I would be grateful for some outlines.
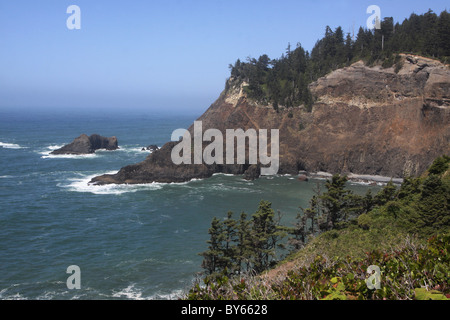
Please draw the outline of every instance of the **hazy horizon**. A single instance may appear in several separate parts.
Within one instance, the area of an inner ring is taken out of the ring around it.
[[[240,59],[268,54],[271,59],[279,58],[289,43],[294,47],[299,42],[308,52],[323,35],[327,25],[334,29],[340,25],[346,33],[365,25],[370,14],[365,13],[369,5],[379,5],[382,17],[392,17],[400,23],[412,13],[422,14],[431,9],[438,14],[447,9],[446,1],[435,1],[431,4],[420,1],[320,1],[226,1],[175,1],[153,2],[97,1],[77,0],[67,1],[47,0],[2,2],[0,10],[0,110],[58,110],[62,112],[73,109],[106,111],[115,109],[127,111],[131,110],[168,113],[173,112],[202,114],[220,94],[229,75],[228,65]],[[69,30],[65,24],[70,15],[65,11],[73,3],[81,8],[81,30]]]

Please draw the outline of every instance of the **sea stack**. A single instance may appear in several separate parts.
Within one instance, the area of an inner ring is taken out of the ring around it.
[[[85,134],[83,134],[70,143],[59,149],[55,150],[50,154],[55,155],[76,155],[91,154],[100,149],[110,150],[114,150],[118,149],[118,141],[115,136],[111,137],[103,137],[97,134],[95,134],[88,136]]]

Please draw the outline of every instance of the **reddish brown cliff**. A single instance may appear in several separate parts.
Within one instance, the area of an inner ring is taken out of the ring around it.
[[[346,68],[337,70],[311,84],[310,89],[316,100],[312,112],[308,113],[301,107],[275,111],[272,107],[261,105],[248,99],[245,94],[245,83],[237,83],[230,79],[224,92],[198,120],[202,121],[204,131],[210,128],[218,129],[225,134],[225,129],[280,129],[280,174],[296,174],[301,170],[313,172],[322,171],[345,174],[349,173],[398,177],[421,174],[441,154],[450,154],[450,69],[437,61],[410,55],[403,55],[404,66],[397,74],[393,68],[384,69],[379,66],[367,67],[360,61]],[[152,154],[143,162],[123,168],[115,175],[109,175],[93,178],[92,183],[122,183],[176,182],[208,177],[217,172],[244,174],[251,178],[259,175],[259,166],[241,165],[173,165],[170,155],[175,142],[171,142]]]

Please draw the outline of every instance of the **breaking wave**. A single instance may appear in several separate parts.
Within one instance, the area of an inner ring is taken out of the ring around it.
[[[94,177],[99,176],[105,174],[115,174],[118,172],[115,171],[111,172],[94,174],[77,178],[73,178],[69,179],[69,183],[65,185],[59,183],[59,186],[65,188],[69,191],[76,192],[89,193],[101,195],[118,195],[126,193],[132,193],[140,191],[149,190],[156,190],[161,189],[164,183],[137,184],[129,185],[131,184],[126,184],[94,185],[89,183]]]
[[[0,147],[7,149],[25,149],[26,147],[21,146],[17,144],[10,143],[0,142]]]
[[[38,152],[41,156],[42,159],[79,159],[92,158],[98,156],[94,153],[95,154],[77,155],[52,155],[51,152],[58,149],[62,148],[64,145],[50,145],[45,148],[45,149]]]

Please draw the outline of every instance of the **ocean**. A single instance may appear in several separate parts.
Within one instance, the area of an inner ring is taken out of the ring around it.
[[[249,215],[255,212],[261,199],[272,202],[272,207],[282,214],[282,224],[292,226],[301,206],[306,207],[317,183],[324,184],[323,180],[298,181],[295,176],[266,177],[253,181],[246,181],[239,176],[215,175],[211,178],[183,183],[113,186],[89,186],[88,182],[94,176],[118,171],[121,167],[143,161],[150,153],[140,149],[152,144],[161,146],[170,140],[172,132],[179,128],[188,128],[199,115],[191,115],[117,111],[99,112],[34,112],[0,111],[0,299],[64,299],[98,300],[125,299],[176,299],[188,289],[201,270],[202,257],[197,254],[207,249],[208,231],[213,217],[225,218],[228,211],[234,211],[236,219],[243,210]],[[95,155],[79,156],[51,156],[50,152],[70,142],[83,133],[117,137],[120,149],[115,151],[97,151]],[[69,289],[67,268],[74,265],[80,268],[80,289]],[[351,189],[364,194],[369,186],[350,184]]]

